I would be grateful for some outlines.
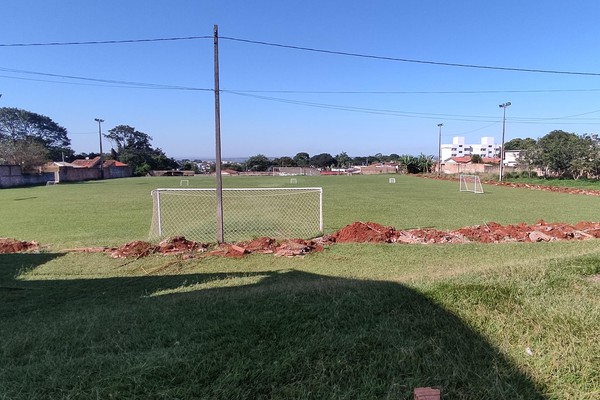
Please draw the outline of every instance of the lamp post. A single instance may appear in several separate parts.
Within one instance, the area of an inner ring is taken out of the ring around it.
[[[507,107],[511,106],[511,102],[505,102],[507,103],[500,104],[499,107],[503,109],[503,119],[502,132],[501,149],[500,160],[499,177],[499,181],[503,181],[504,164],[505,150],[504,152],[505,134],[506,109]]]
[[[438,177],[441,176],[441,145],[442,129],[443,123],[436,124],[439,128],[438,148]]]
[[[104,179],[103,160],[102,136],[101,123],[105,120],[98,118],[93,119],[97,122],[98,122],[99,132],[99,138],[100,158],[100,169],[101,173],[100,175],[100,179]]]

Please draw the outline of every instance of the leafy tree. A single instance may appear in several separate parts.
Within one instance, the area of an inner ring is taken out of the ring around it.
[[[196,163],[189,160],[183,160],[181,164],[180,165],[180,169],[184,171],[194,171],[194,173],[198,173],[199,171],[199,169]]]
[[[351,166],[352,164],[352,159],[348,156],[346,152],[343,152],[335,156],[336,161],[336,165],[341,168],[346,168]]]
[[[471,163],[475,164],[479,164],[483,163],[483,159],[481,155],[477,154],[472,154],[471,157]]]
[[[248,171],[267,171],[273,164],[271,160],[267,157],[261,154],[259,154],[248,158],[245,163],[245,169]]]
[[[541,153],[541,163],[546,172],[551,172],[560,177],[569,177],[573,176],[572,163],[577,157],[578,153],[581,149],[581,138],[573,133],[565,132],[561,130],[555,130],[539,139],[538,143]]]
[[[369,165],[367,164],[368,160],[368,157],[361,156],[357,156],[352,159],[352,164],[355,165]]]
[[[529,149],[536,145],[537,143],[535,139],[529,138],[522,139],[520,138],[516,138],[504,143],[504,147],[505,151],[508,150],[522,150]]]
[[[26,141],[29,143],[37,142],[47,149],[47,155],[51,160],[60,161],[64,155],[68,157],[72,155],[73,151],[70,147],[70,140],[67,135],[67,130],[53,121],[49,117],[21,109],[15,108],[0,108],[0,139],[6,139],[16,141]]]
[[[272,165],[279,167],[293,167],[297,166],[295,161],[291,157],[285,156],[283,157],[277,158],[272,161]]]
[[[310,165],[315,167],[318,168],[328,168],[336,164],[336,159],[328,153],[322,153],[311,157],[310,161]]]
[[[308,153],[305,152],[301,152],[296,154],[293,158],[294,161],[298,167],[308,167],[310,164],[310,157]]]
[[[422,153],[418,156],[417,160],[418,170],[419,168],[419,173],[429,173],[433,171],[433,168],[435,164],[435,157],[430,155],[428,156]]]
[[[575,179],[579,179],[580,177],[593,178],[597,178],[600,173],[600,140],[597,134],[587,134],[580,137],[580,141],[578,145],[578,153],[571,162],[571,174]]]
[[[415,174],[420,172],[419,162],[416,156],[410,155],[400,155],[399,160],[400,168],[402,172],[407,173]]]
[[[111,155],[116,159],[127,164],[132,168],[134,175],[138,176],[147,174],[151,170],[164,170],[178,168],[177,162],[172,158],[167,157],[163,151],[159,148],[154,149],[151,144],[152,137],[142,132],[136,130],[132,127],[127,125],[119,125],[109,130],[104,136],[110,140],[116,145],[116,149],[111,150]]]
[[[222,169],[227,169],[236,171],[241,172],[243,171],[243,167],[241,164],[237,163],[226,163],[222,164]],[[213,166],[214,165],[211,165],[211,169]],[[214,171],[215,170],[211,171],[214,172]]]
[[[45,163],[48,159],[48,149],[42,144],[40,142],[33,139],[22,139],[18,140],[6,139],[0,139],[0,163],[5,163],[15,165],[20,165],[22,172],[27,173],[36,172],[36,167],[39,167]]]

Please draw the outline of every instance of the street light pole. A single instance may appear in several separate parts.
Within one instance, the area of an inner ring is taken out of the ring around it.
[[[99,130],[99,138],[100,158],[100,171],[101,171],[100,175],[100,179],[104,179],[103,160],[102,136],[101,123],[105,120],[98,118],[93,119],[97,122],[98,122]]]
[[[438,148],[438,177],[442,176],[441,175],[441,161],[442,163],[441,156],[441,145],[442,129],[443,123],[441,123],[437,125],[439,128]]]
[[[499,107],[503,109],[503,117],[502,134],[501,147],[500,162],[499,175],[499,179],[500,183],[503,179],[504,165],[505,152],[504,148],[505,138],[505,130],[506,112],[506,108],[510,106],[512,102],[505,102],[507,103],[500,104]]]

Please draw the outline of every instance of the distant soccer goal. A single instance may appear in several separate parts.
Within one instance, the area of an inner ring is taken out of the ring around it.
[[[279,239],[288,238],[310,238],[322,235],[323,229],[322,188],[308,187],[310,188],[223,189],[223,231],[225,242],[232,242],[246,240],[261,236],[266,236]],[[153,204],[153,213],[149,240],[159,240],[166,237],[183,236],[191,240],[212,242],[216,241],[217,224],[216,219],[216,189],[167,188],[152,190]]]
[[[464,175],[460,174],[459,177],[459,192],[463,192],[484,193],[482,185],[479,176],[475,175]]]

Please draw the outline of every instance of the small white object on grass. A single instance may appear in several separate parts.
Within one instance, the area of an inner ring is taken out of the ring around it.
[[[529,347],[528,346],[525,350],[526,353],[530,356],[534,355],[533,354],[533,352],[531,348]]]

